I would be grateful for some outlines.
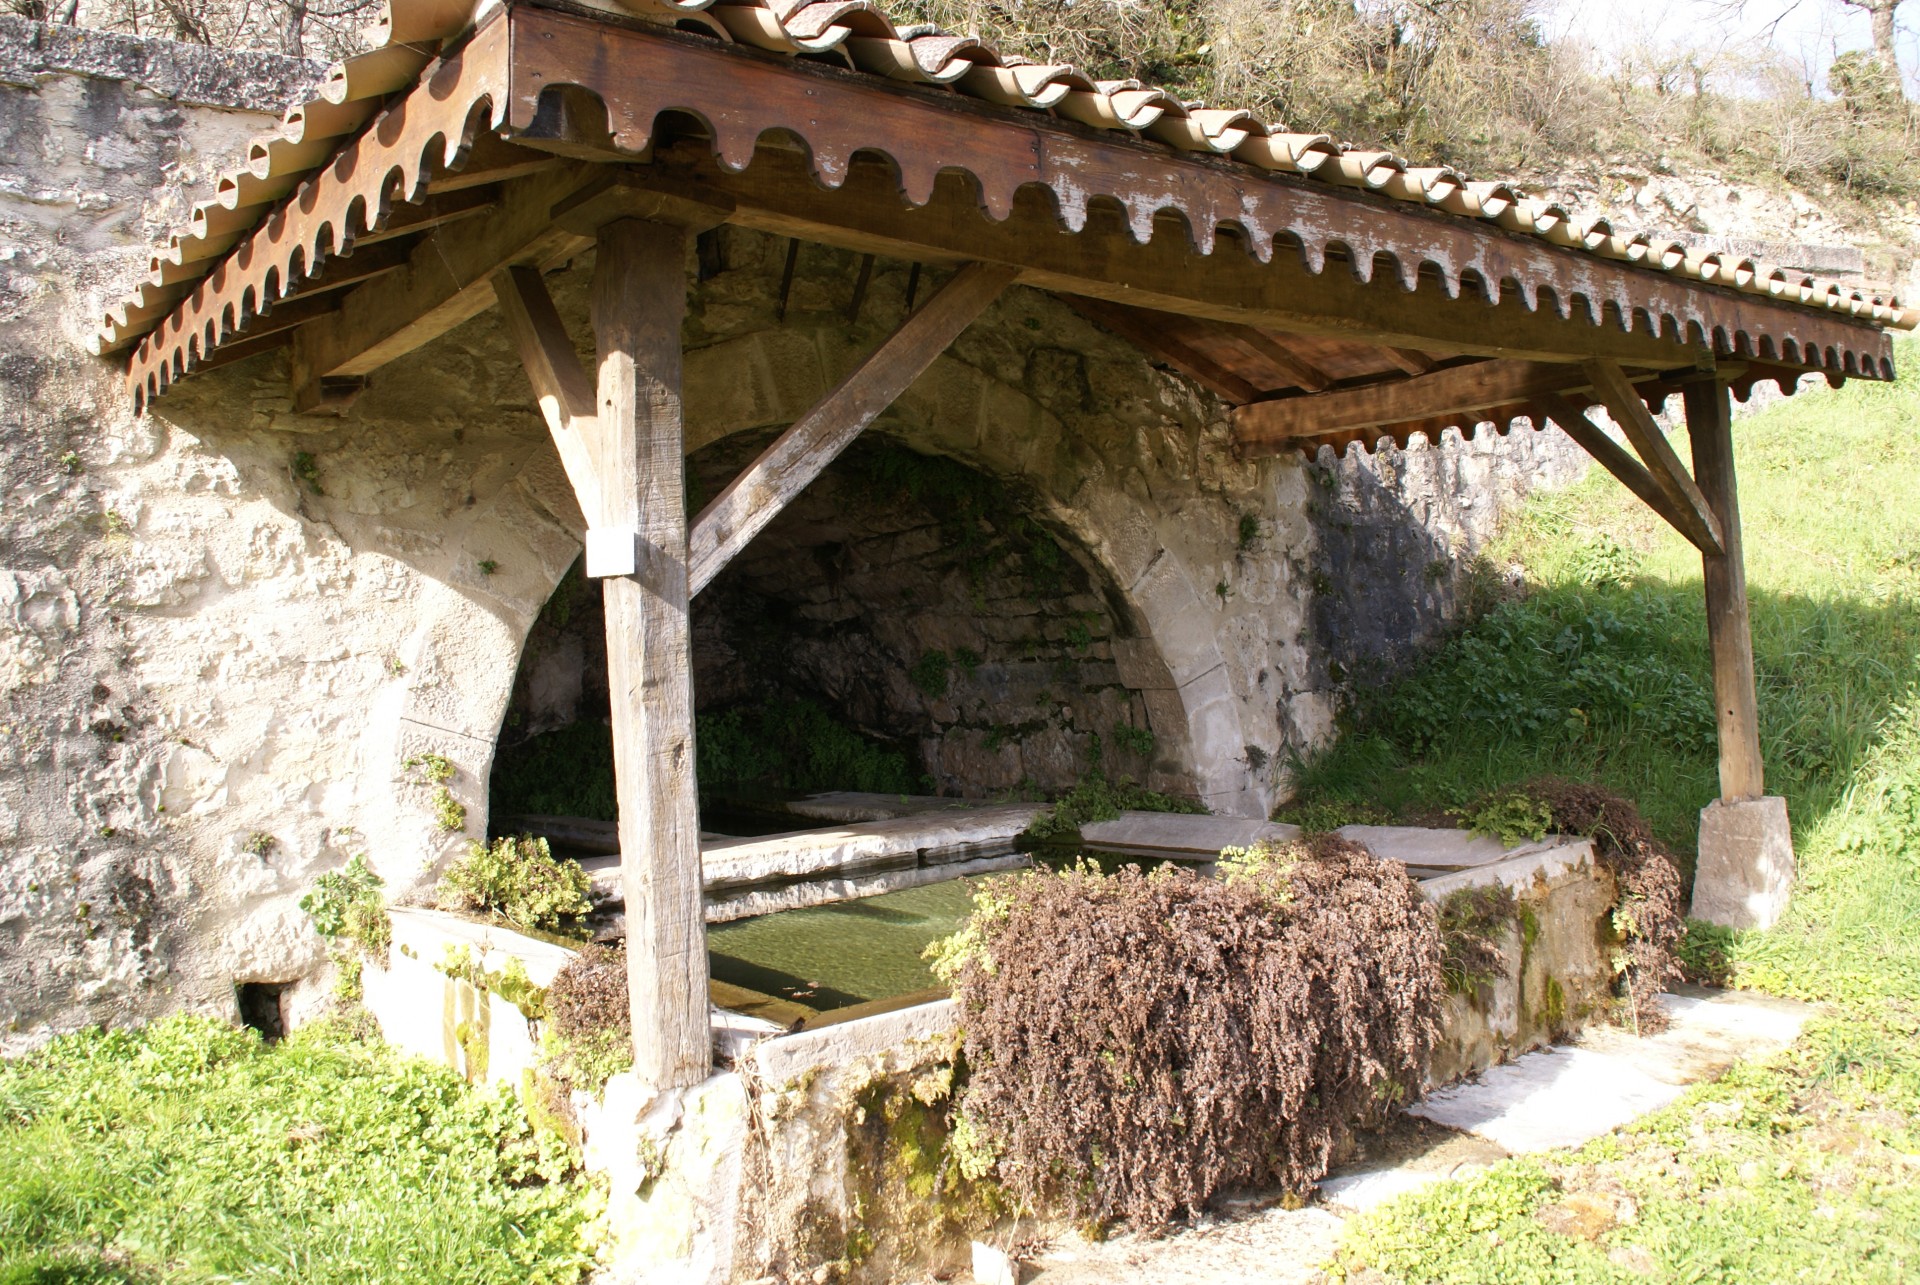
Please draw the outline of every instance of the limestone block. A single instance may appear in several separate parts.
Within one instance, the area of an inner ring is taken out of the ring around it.
[[[1786,909],[1796,868],[1785,798],[1770,796],[1752,800],[1717,800],[1702,809],[1698,859],[1691,910],[1691,916],[1733,929],[1770,929]]]

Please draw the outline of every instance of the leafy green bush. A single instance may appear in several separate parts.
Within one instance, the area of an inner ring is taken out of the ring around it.
[[[298,1281],[305,1285],[556,1285],[578,1281],[593,1264],[590,1229],[597,1199],[567,1148],[532,1129],[513,1092],[470,1088],[448,1069],[351,1039],[336,1024],[310,1024],[270,1047],[250,1031],[179,1015],[142,1030],[80,1031],[0,1067],[0,1281]]]
[[[1454,809],[1451,813],[1470,833],[1497,840],[1503,847],[1511,849],[1523,843],[1541,841],[1553,826],[1555,818],[1549,806],[1521,789],[1494,791],[1464,808]]]
[[[438,886],[438,899],[445,909],[498,915],[517,926],[547,932],[563,932],[591,911],[590,880],[576,861],[553,858],[546,840],[530,836],[503,836],[490,844],[470,843],[468,853],[450,867]]]
[[[699,779],[703,789],[762,786],[801,791],[844,790],[899,794],[913,791],[918,783],[905,754],[865,736],[833,718],[820,704],[798,697],[788,701],[773,701],[702,716],[696,730]],[[948,674],[944,654],[940,674],[942,691]]]
[[[1117,818],[1124,810],[1197,814],[1206,812],[1204,806],[1194,801],[1172,797],[1147,790],[1124,778],[1112,782],[1096,768],[1034,820],[1025,833],[1028,838],[1040,841],[1076,836],[1084,825]]]
[[[564,1085],[596,1094],[611,1076],[629,1068],[633,1060],[630,996],[624,950],[589,944],[561,970],[547,992],[549,1020],[543,1039],[542,1058],[544,1068]]]

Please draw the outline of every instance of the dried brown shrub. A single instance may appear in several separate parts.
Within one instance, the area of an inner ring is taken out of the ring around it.
[[[1640,1027],[1658,1029],[1665,1024],[1656,997],[1682,973],[1675,953],[1685,933],[1685,910],[1678,867],[1670,851],[1657,839],[1632,802],[1595,785],[1574,783],[1558,778],[1543,778],[1526,785],[1525,792],[1549,806],[1557,830],[1593,838],[1598,856],[1614,874],[1621,892],[1615,911],[1615,929],[1623,939],[1626,965],[1622,985]]]
[[[596,944],[588,944],[556,976],[547,993],[548,1019],[560,1037],[577,1040],[607,1030],[630,1042],[631,1038],[631,1018],[625,957],[622,951]]]
[[[1149,1226],[1198,1208],[1223,1185],[1259,1182],[1301,1192],[1321,1175],[1349,1125],[1416,1090],[1433,1047],[1443,987],[1436,917],[1404,870],[1335,835],[1321,835],[1281,848],[1258,849],[1217,881],[1184,870],[1038,873],[995,883],[949,971],[962,1011],[970,1078],[963,1114],[996,1148],[998,1175],[1012,1195],[1030,1206]]]

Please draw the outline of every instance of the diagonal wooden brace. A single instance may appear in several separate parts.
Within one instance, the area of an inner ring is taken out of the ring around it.
[[[600,496],[595,382],[581,364],[538,268],[514,266],[503,269],[491,278],[502,321],[520,357],[590,532],[605,520]]]
[[[689,538],[689,594],[697,594],[878,416],[889,407],[1017,276],[1017,269],[977,263],[963,267],[894,333],[761,454],[698,515]]]
[[[1689,510],[1676,506],[1639,460],[1596,425],[1577,404],[1558,394],[1541,394],[1536,400],[1549,417],[1570,437],[1645,504],[1704,552],[1717,553],[1720,549],[1711,532],[1699,524]]]
[[[1646,466],[1648,474],[1683,520],[1674,524],[1704,551],[1717,554],[1724,550],[1723,533],[1718,519],[1619,365],[1611,360],[1597,359],[1582,363],[1594,394],[1624,432]]]

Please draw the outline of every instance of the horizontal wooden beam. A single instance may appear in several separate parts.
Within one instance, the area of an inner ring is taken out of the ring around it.
[[[1297,449],[1303,440],[1530,401],[1544,394],[1563,393],[1588,385],[1589,378],[1577,364],[1516,360],[1494,360],[1441,369],[1425,375],[1311,395],[1281,398],[1238,407],[1232,414],[1232,440],[1237,455],[1252,458]]]
[[[1709,535],[1713,553],[1724,548],[1723,536],[1718,519],[1621,368],[1613,362],[1597,359],[1581,366],[1597,400],[1603,405],[1637,451],[1654,481],[1677,509],[1689,515],[1689,528]]]
[[[1718,534],[1699,522],[1690,509],[1675,505],[1642,463],[1592,421],[1581,407],[1561,395],[1548,393],[1537,396],[1534,400],[1560,428],[1645,504],[1704,552],[1716,554],[1723,552]]]
[[[1248,327],[1234,327],[1226,336],[1237,345],[1274,365],[1293,384],[1310,392],[1326,391],[1334,382],[1331,376],[1310,362],[1296,355],[1283,344],[1261,331]]]
[[[582,252],[592,246],[592,238],[554,224],[553,207],[593,178],[593,174],[574,169],[559,179],[546,173],[520,178],[502,186],[497,208],[481,221],[432,230],[411,248],[406,264],[389,278],[354,289],[336,312],[297,331],[293,347],[294,405],[300,411],[326,409],[329,386],[348,386],[400,356],[414,350],[494,305],[493,277],[502,269],[517,264],[541,266]]]
[[[697,516],[689,540],[688,567],[689,592],[695,595],[881,413],[897,399],[1012,282],[1016,272],[998,265],[968,265],[958,272],[887,339],[771,445]]]

